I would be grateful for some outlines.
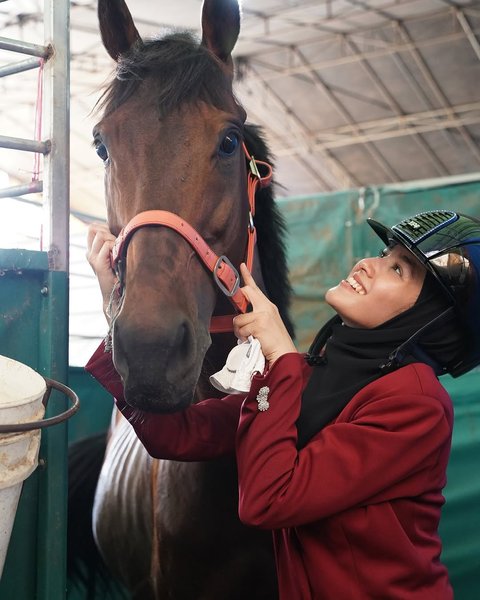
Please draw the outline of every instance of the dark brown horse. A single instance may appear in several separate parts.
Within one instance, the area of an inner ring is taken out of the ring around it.
[[[222,258],[213,269],[220,280],[225,272],[235,279],[235,270],[246,257],[248,241],[253,232],[248,193],[249,153],[261,160],[268,160],[266,148],[255,127],[245,125],[246,114],[232,93],[233,64],[231,54],[240,30],[240,16],[237,0],[204,0],[201,43],[186,33],[175,33],[159,39],[142,41],[123,0],[99,0],[98,11],[103,44],[117,63],[117,72],[102,101],[103,115],[93,132],[97,152],[105,164],[105,185],[109,228],[117,236],[137,214],[159,209],[193,228],[216,256],[227,256],[232,265]],[[273,600],[277,596],[270,534],[243,527],[238,520],[235,458],[204,463],[183,463],[151,460],[128,424],[122,417],[112,429],[96,492],[93,523],[96,541],[108,568],[127,585],[134,598],[186,600]],[[208,376],[223,366],[227,354],[236,341],[231,333],[210,333],[211,316],[235,313],[232,305],[215,280],[197,248],[172,225],[136,228],[119,252],[122,293],[112,327],[113,358],[116,369],[121,374],[128,404],[147,411],[174,412],[215,393],[208,383]],[[257,244],[253,259],[253,274],[291,327],[287,313],[289,293],[283,237],[283,223],[274,205],[271,189],[259,189],[255,195]]]

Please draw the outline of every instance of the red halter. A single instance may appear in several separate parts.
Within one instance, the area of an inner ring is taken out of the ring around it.
[[[135,215],[122,230],[116,240],[111,253],[111,263],[122,285],[123,265],[126,255],[128,243],[137,229],[147,226],[164,226],[174,230],[178,233],[190,244],[204,264],[213,275],[215,281],[220,289],[230,300],[238,312],[245,312],[249,304],[240,289],[240,277],[238,271],[225,255],[217,256],[200,235],[190,224],[174,213],[162,210],[148,210]],[[272,175],[272,168],[268,163],[257,160],[249,154],[244,143],[243,149],[249,162],[248,179],[247,187],[248,191],[249,211],[248,238],[245,262],[250,272],[252,268],[256,242],[256,231],[253,220],[255,213],[255,194],[258,186],[265,187],[271,183]],[[211,333],[222,333],[232,331],[232,315],[212,316],[210,327]],[[265,167],[267,171],[266,175],[262,177],[259,172],[258,165]]]

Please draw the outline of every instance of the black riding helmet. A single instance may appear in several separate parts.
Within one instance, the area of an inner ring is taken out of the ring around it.
[[[448,372],[455,377],[459,376],[480,364],[480,220],[452,211],[432,211],[422,213],[406,219],[390,228],[372,219],[367,219],[368,223],[385,244],[399,243],[411,252],[435,278],[451,303],[466,331],[465,352],[458,362],[445,368],[444,372]]]

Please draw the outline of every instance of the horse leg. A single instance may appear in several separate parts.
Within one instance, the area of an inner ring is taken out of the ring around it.
[[[237,476],[234,459],[226,458],[220,460],[190,463],[170,461],[161,461],[158,475],[155,505],[159,547],[159,563],[162,577],[157,588],[157,597],[181,600],[272,600],[278,597],[271,533],[244,527],[238,518],[237,507]]]

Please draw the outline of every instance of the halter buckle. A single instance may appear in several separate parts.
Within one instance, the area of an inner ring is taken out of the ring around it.
[[[252,213],[253,212],[249,211],[249,222],[248,226],[250,233],[253,233],[255,231],[255,227]]]
[[[218,257],[212,272],[214,279],[221,291],[228,297],[234,296],[237,292],[240,286],[240,276],[238,272],[229,259],[224,255]],[[235,281],[233,286],[231,290],[229,290],[219,277],[217,273],[223,264],[227,265],[232,270],[235,277]]]
[[[249,162],[249,166],[250,170],[253,175],[254,176],[260,180],[261,180],[261,176],[255,159],[252,155],[251,158]]]

